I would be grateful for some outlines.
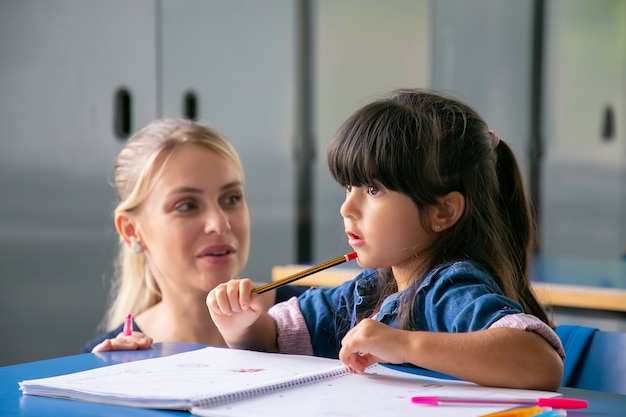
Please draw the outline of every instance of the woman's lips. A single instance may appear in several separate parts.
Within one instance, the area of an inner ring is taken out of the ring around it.
[[[234,247],[230,245],[213,245],[206,247],[199,252],[198,251],[197,257],[209,263],[214,264],[224,264],[230,262],[236,251]]]

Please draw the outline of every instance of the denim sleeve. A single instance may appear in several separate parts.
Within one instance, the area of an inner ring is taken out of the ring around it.
[[[311,288],[299,297],[299,306],[304,317],[311,340],[314,356],[337,358],[340,347],[340,343],[344,336],[350,328],[351,314],[354,304],[355,280],[351,280],[333,288]]]
[[[458,332],[465,332],[486,329],[493,323],[506,315],[523,313],[522,308],[519,304],[503,295],[501,290],[491,276],[467,262],[461,262],[446,267],[436,272],[420,290],[420,301],[424,306],[420,309],[424,316],[428,330],[435,331]]]

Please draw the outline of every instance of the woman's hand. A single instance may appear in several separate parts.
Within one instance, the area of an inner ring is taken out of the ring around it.
[[[124,350],[134,350],[150,348],[153,342],[152,338],[145,335],[141,332],[137,332],[133,331],[132,335],[127,336],[122,332],[112,339],[106,339],[92,349],[92,353],[100,352]]]

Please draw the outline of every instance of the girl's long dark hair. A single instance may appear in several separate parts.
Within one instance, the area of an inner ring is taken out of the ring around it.
[[[420,210],[437,203],[437,198],[456,190],[465,196],[465,211],[457,223],[440,234],[440,239],[430,253],[425,270],[429,271],[438,266],[460,260],[472,260],[483,266],[494,278],[506,296],[520,303],[526,313],[532,314],[550,325],[547,314],[532,292],[530,285],[530,264],[536,237],[535,223],[519,166],[511,149],[505,142],[495,140],[484,121],[476,111],[461,101],[428,91],[404,89],[396,91],[359,109],[348,118],[338,130],[328,149],[328,164],[332,175],[340,184],[357,186],[382,184],[385,188],[408,195]],[[378,271],[381,278],[381,299],[397,290],[390,267]]]

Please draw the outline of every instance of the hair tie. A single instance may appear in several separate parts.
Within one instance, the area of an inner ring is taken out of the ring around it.
[[[488,131],[491,138],[493,144],[493,148],[496,148],[498,145],[500,141],[500,137],[496,134],[494,130],[490,130]]]

